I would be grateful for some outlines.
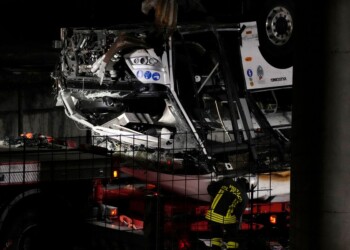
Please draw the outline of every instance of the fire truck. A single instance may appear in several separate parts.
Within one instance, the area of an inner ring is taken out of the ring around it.
[[[142,182],[130,175],[126,175],[119,171],[116,163],[121,159],[113,157],[110,151],[87,144],[77,144],[83,140],[75,139],[74,143],[56,144],[55,140],[43,146],[25,144],[28,139],[23,138],[24,142],[20,148],[9,145],[2,145],[1,150],[0,180],[1,184],[1,249],[180,249],[205,249],[209,246],[210,228],[204,217],[209,206],[208,202],[170,192],[153,183]],[[241,226],[242,249],[254,249],[261,246],[265,249],[282,249],[288,245],[289,214],[290,210],[289,201],[276,201],[252,199],[245,212]],[[288,179],[288,175],[279,172],[277,178]]]

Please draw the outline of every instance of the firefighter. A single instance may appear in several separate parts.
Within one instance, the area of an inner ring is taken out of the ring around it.
[[[241,218],[248,202],[248,191],[255,186],[251,180],[252,177],[247,178],[243,177],[238,178],[235,180],[232,178],[226,177],[216,182],[212,182],[208,187],[208,192],[213,199],[210,207],[206,215],[206,219],[210,221],[211,231],[211,250],[221,250],[226,244],[226,249],[239,249],[238,234]]]

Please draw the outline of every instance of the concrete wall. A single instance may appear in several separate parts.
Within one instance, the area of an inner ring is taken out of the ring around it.
[[[350,31],[349,27],[350,17],[350,2],[346,0],[326,1],[304,1],[297,6],[297,42],[294,72],[293,95],[293,136],[291,194],[291,250],[308,250],[312,249],[323,250],[341,250],[350,249],[350,201],[349,197],[350,189],[350,129],[350,75],[349,71],[350,59]]]

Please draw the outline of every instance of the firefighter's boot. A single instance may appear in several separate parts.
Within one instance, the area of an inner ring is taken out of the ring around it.
[[[222,238],[211,238],[211,250],[220,250],[222,249],[221,245],[222,247]]]

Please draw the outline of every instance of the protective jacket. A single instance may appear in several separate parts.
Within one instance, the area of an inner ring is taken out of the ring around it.
[[[220,181],[211,184],[208,188],[208,192],[214,197],[211,206],[206,215],[206,219],[217,223],[224,224],[230,224],[239,223],[240,218],[246,207],[248,200],[247,192],[244,185],[234,181],[232,178],[225,178]]]

